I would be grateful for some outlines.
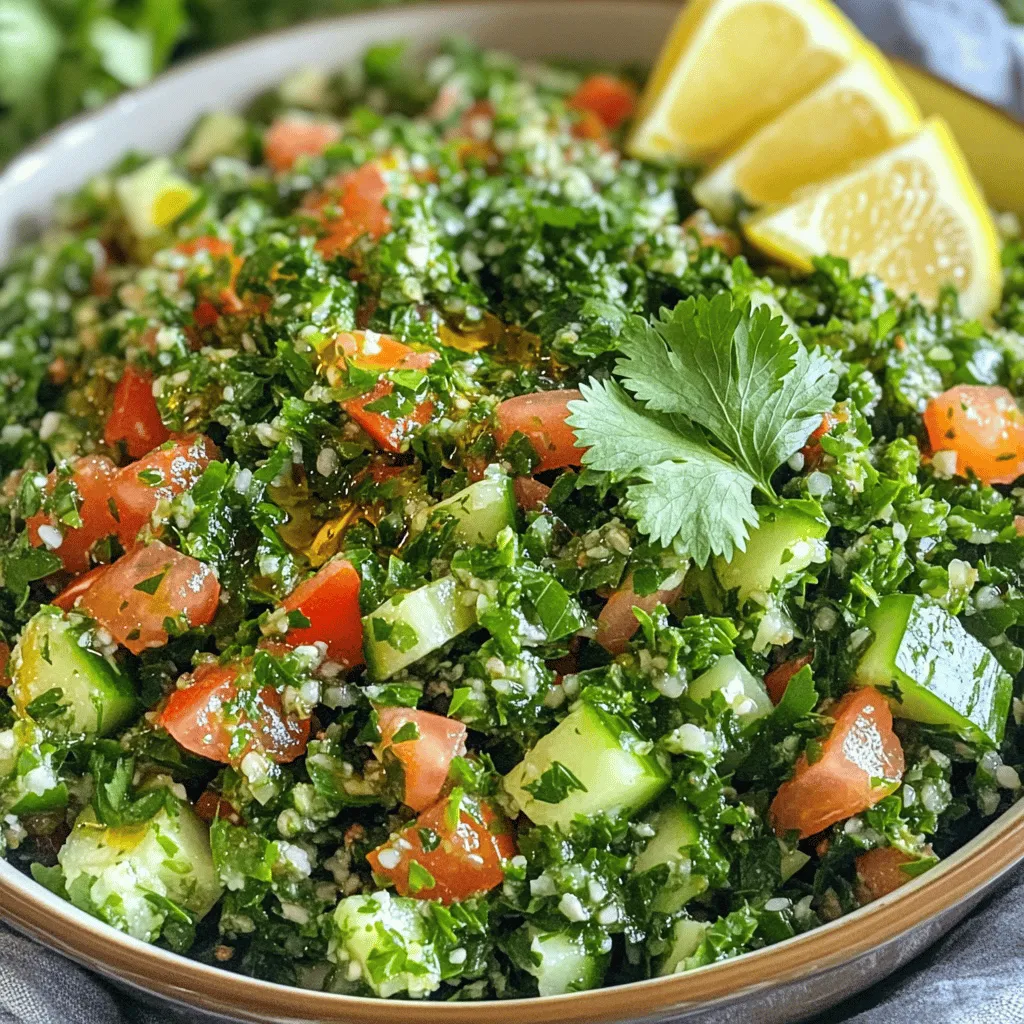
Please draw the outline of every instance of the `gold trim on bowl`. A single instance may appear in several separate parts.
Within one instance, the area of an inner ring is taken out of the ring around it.
[[[437,1003],[381,1000],[307,991],[240,976],[134,940],[69,905],[0,860],[0,916],[16,928],[90,968],[139,990],[183,1005],[244,1020],[293,1024],[480,1024],[541,1024],[678,1018],[724,1021],[743,1011],[759,1024],[796,1019],[824,1008],[886,976],[959,920],[1024,854],[1024,805],[1021,801],[933,870],[880,900],[834,922],[760,951],[684,974],[569,995],[513,1001]],[[474,30],[492,17],[509,31],[509,48],[521,51],[530,35],[543,41],[546,18],[564,22],[569,6],[574,30],[556,37],[567,53],[618,52],[620,38],[636,42],[643,30],[660,39],[678,4],[661,0],[504,0],[502,4],[483,2],[430,3],[351,15],[280,32],[194,60],[160,77],[151,85],[96,112],[78,117],[28,149],[0,177],[0,251],[17,218],[52,201],[55,173],[65,189],[74,186],[84,173],[72,157],[79,150],[99,147],[107,163],[115,162],[121,140],[111,128],[152,113],[152,105],[195,96],[219,65],[244,58],[255,69],[275,47],[296,49],[320,32],[399,34],[418,24],[425,36]],[[897,70],[928,113],[942,113],[949,119],[993,205],[1024,214],[1024,192],[1009,172],[1024,165],[1024,127],[1003,112],[911,66],[896,61]],[[587,30],[593,21],[606,26],[603,42]]]

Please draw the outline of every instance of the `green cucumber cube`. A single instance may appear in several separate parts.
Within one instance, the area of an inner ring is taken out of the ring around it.
[[[968,741],[990,746],[1001,742],[1012,698],[1013,681],[988,648],[968,633],[959,620],[931,599],[909,595],[893,595],[885,598],[868,614],[867,623],[875,638],[860,659],[854,678],[855,684],[896,691],[890,700],[894,715],[918,722],[947,727]]]
[[[654,909],[664,913],[674,913],[695,897],[707,889],[707,880],[704,876],[692,874],[688,849],[699,841],[699,828],[695,819],[687,809],[676,803],[657,810],[646,822],[654,829],[654,834],[634,861],[633,869],[635,873],[643,873],[664,865],[669,867],[668,881],[654,899]]]
[[[662,961],[659,974],[664,977],[685,970],[685,961],[695,953],[700,946],[710,923],[696,921],[682,917],[674,926],[671,948]]]
[[[539,996],[551,996],[591,989],[601,985],[607,963],[607,958],[587,951],[582,937],[560,932],[545,932],[529,926],[530,951],[534,964],[528,968],[529,973],[537,979]]]
[[[475,594],[463,587],[450,575],[408,593],[396,596],[363,618],[364,638],[364,652],[369,673],[374,680],[383,680],[444,645],[477,623]]]
[[[58,745],[52,742],[37,724],[23,717],[13,723],[12,728],[0,731],[0,815],[10,813],[19,815],[41,813],[65,807],[68,802],[67,784],[59,778]]]
[[[774,707],[762,681],[753,676],[734,655],[726,655],[719,658],[713,667],[689,683],[688,694],[695,701],[702,702],[710,697],[714,691],[720,692],[743,724],[754,721],[771,713]]]
[[[534,824],[568,828],[577,815],[590,816],[601,812],[629,814],[647,805],[668,785],[671,777],[650,748],[623,719],[586,703],[581,703],[554,729],[540,739],[519,764],[504,777],[505,789]]]
[[[715,572],[722,587],[727,590],[736,589],[741,603],[754,594],[767,594],[775,583],[803,570],[813,563],[824,562],[828,556],[824,540],[828,529],[827,522],[796,508],[784,506],[779,508],[763,507],[759,509],[759,525],[751,531],[745,551],[736,551],[729,561],[720,556],[714,560]]]
[[[395,896],[385,890],[375,893],[349,896],[340,901],[332,916],[328,958],[340,966],[348,966],[345,975],[349,981],[362,980],[378,997],[389,997],[403,992],[412,998],[422,998],[434,992],[441,984],[441,968],[438,956],[428,932],[429,904],[409,897]]]
[[[69,898],[75,905],[141,941],[154,942],[160,935],[169,911],[153,895],[169,900],[199,920],[212,910],[222,892],[212,859],[208,828],[185,801],[168,796],[165,806],[149,821],[113,826],[99,823],[91,806],[82,811],[58,856]]]
[[[112,660],[89,647],[89,620],[74,613],[66,615],[53,606],[44,606],[27,624],[12,655],[12,682],[8,691],[19,714],[30,718],[42,713],[42,705],[64,712],[47,714],[46,725],[88,735],[109,736],[135,716],[138,706],[134,685]]]
[[[245,141],[248,130],[247,121],[238,114],[224,111],[215,111],[203,116],[194,129],[183,152],[183,158],[187,167],[191,170],[198,171],[207,167],[216,156],[243,156],[245,151]]]
[[[434,517],[444,512],[456,518],[454,537],[466,545],[492,544],[500,531],[507,526],[515,527],[516,503],[511,479],[503,473],[489,475],[446,499],[417,513],[410,525],[411,533],[417,534],[423,531]]]

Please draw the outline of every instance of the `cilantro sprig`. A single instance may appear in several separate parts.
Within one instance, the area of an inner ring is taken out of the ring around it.
[[[778,501],[770,480],[776,469],[803,446],[832,404],[839,379],[827,354],[809,351],[766,306],[737,305],[730,293],[687,299],[650,322],[636,315],[627,321],[620,340],[622,355],[615,365],[616,380],[591,380],[580,387],[584,400],[571,403],[569,422],[582,446],[588,447],[581,460],[590,471],[608,476],[611,482],[628,481],[623,509],[653,541],[686,553],[702,566],[714,555],[729,556],[745,547],[749,529],[758,523],[754,491],[770,502]]]

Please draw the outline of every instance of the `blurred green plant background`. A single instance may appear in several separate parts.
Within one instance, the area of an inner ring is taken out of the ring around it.
[[[345,12],[393,0],[0,0],[0,166],[47,129],[77,112],[97,106],[125,88],[142,85],[173,60],[306,19]]]

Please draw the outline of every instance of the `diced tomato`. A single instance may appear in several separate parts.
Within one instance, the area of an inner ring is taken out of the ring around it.
[[[604,123],[598,115],[592,111],[583,110],[576,121],[572,126],[572,133],[575,138],[599,142],[604,147],[608,147],[607,134],[607,129]]]
[[[829,736],[821,745],[819,758],[812,764],[804,753],[797,764],[794,775],[780,787],[771,805],[770,816],[775,831],[781,835],[795,830],[804,839],[837,822],[866,810],[891,793],[898,785],[904,770],[904,757],[901,745],[892,728],[892,715],[886,699],[871,686],[849,692],[832,711],[835,723]]]
[[[786,661],[769,671],[764,678],[764,683],[770,698],[774,704],[778,705],[783,698],[790,679],[806,666],[813,662],[814,652],[812,651]]]
[[[339,255],[347,255],[352,245],[364,235],[376,240],[391,230],[391,218],[384,201],[388,193],[388,186],[377,163],[370,162],[353,171],[342,174],[327,182],[322,190],[307,197],[303,204],[304,211],[318,217],[323,225],[325,233],[317,243],[317,249],[327,258]]]
[[[194,256],[201,252],[207,252],[212,259],[230,259],[230,273],[227,284],[221,288],[213,299],[200,295],[192,312],[195,326],[201,329],[210,327],[216,324],[222,314],[237,314],[246,311],[246,306],[236,292],[236,284],[239,272],[244,262],[240,256],[235,256],[232,242],[213,236],[200,236],[177,243],[175,248],[186,256]],[[265,312],[254,306],[253,312]],[[258,300],[263,300],[265,296],[259,296]]]
[[[93,568],[75,579],[62,590],[50,603],[66,611],[72,610],[78,601],[86,592],[110,566],[105,564]]]
[[[11,648],[6,642],[0,641],[0,687],[6,688],[10,684],[9,666]]]
[[[246,753],[254,751],[263,753],[278,763],[290,762],[305,754],[311,722],[284,712],[280,695],[273,687],[266,687],[236,703],[240,670],[237,665],[207,664],[193,672],[190,684],[173,692],[160,715],[159,722],[181,746],[195,754],[223,763],[239,764]],[[244,739],[232,750],[232,740],[241,729]]]
[[[1024,471],[1024,416],[1012,394],[1004,387],[958,385],[931,400],[925,409],[924,420],[932,452],[951,451],[956,452],[956,472],[963,477],[970,470],[985,484],[1012,484]]]
[[[115,447],[122,444],[129,459],[138,459],[169,439],[170,435],[163,423],[152,390],[152,374],[128,364],[115,390],[112,410],[105,424],[104,441],[108,446]]]
[[[112,487],[118,471],[109,459],[99,456],[85,456],[75,461],[71,478],[79,495],[78,512],[82,522],[80,527],[69,527],[59,522],[51,515],[37,513],[27,519],[29,542],[36,547],[44,546],[44,541],[40,536],[40,528],[50,527],[60,535],[59,546],[53,549],[67,571],[77,574],[89,568],[89,553],[96,542],[118,532],[118,524],[113,515],[111,501]],[[49,475],[46,487],[47,493],[51,493],[57,482],[57,474],[55,470]],[[48,531],[44,534],[48,547],[52,547],[52,539]]]
[[[290,628],[284,639],[289,646],[296,646],[322,641],[326,643],[328,658],[347,667],[353,667],[363,663],[361,610],[359,600],[361,576],[348,560],[336,559],[325,564],[315,575],[298,586],[283,602],[283,607],[290,612],[297,611],[309,620],[309,626]]]
[[[98,575],[81,596],[80,606],[101,624],[117,642],[136,655],[148,648],[164,646],[168,640],[168,619],[187,629],[209,624],[217,612],[221,586],[209,566],[158,541],[145,545],[137,545]]]
[[[681,587],[660,590],[641,596],[634,593],[631,576],[620,588],[611,595],[598,616],[596,641],[611,654],[616,655],[623,653],[627,648],[628,643],[639,627],[639,623],[633,611],[634,606],[649,614],[660,604],[669,605],[678,598]]]
[[[196,814],[202,821],[211,822],[219,817],[235,825],[243,825],[243,820],[231,803],[210,789],[204,791],[196,801],[194,808]]]
[[[594,113],[608,129],[616,129],[633,114],[637,100],[637,91],[632,84],[614,76],[606,74],[594,74],[584,80],[567,103],[571,108]]]
[[[400,895],[439,900],[446,905],[491,891],[504,881],[502,861],[516,854],[515,844],[507,824],[484,802],[479,803],[479,819],[467,810],[459,809],[457,825],[452,820],[455,812],[447,797],[423,812],[413,824],[367,855],[374,872],[394,885]],[[414,861],[422,871],[411,874]]]
[[[542,509],[550,492],[551,488],[532,477],[516,477],[513,482],[514,493],[518,506],[525,511],[536,511]]]
[[[275,120],[264,135],[263,148],[265,161],[274,171],[281,172],[289,171],[301,157],[320,155],[341,136],[340,127],[334,123],[294,117],[283,117]]]
[[[894,847],[880,847],[857,856],[855,863],[855,870],[859,884],[857,888],[858,899],[862,904],[874,901],[894,891],[911,880],[912,876],[903,869],[905,865],[913,862],[914,858]]]
[[[395,388],[391,381],[381,380],[366,394],[344,401],[341,405],[351,418],[384,450],[397,453],[402,451],[409,436],[417,427],[428,423],[433,412],[433,402],[427,399],[417,404],[405,415],[394,419],[382,413],[367,410],[367,406],[391,394]],[[368,340],[366,332],[353,332],[340,335],[335,342],[335,350],[342,365],[347,361],[363,369],[383,371],[398,369],[426,370],[438,357],[437,353],[416,351],[386,335],[371,334]]]
[[[375,753],[382,760],[395,758],[403,771],[403,803],[417,811],[422,811],[437,800],[447,779],[452,759],[465,753],[466,727],[461,723],[440,715],[404,707],[381,707],[376,710],[381,739]],[[403,729],[410,734],[409,738],[394,739]]]
[[[139,460],[119,470],[113,480],[111,493],[118,515],[117,534],[126,546],[133,543],[139,531],[149,520],[152,513],[162,499],[169,500],[191,488],[199,478],[210,462],[219,457],[217,446],[204,435],[190,435],[165,443]]]
[[[580,465],[583,449],[575,446],[575,433],[565,421],[569,414],[568,403],[579,400],[583,397],[577,389],[526,394],[506,400],[497,407],[495,432],[500,447],[504,447],[515,432],[523,433],[532,444],[540,460],[534,471],[541,472],[551,469]]]

